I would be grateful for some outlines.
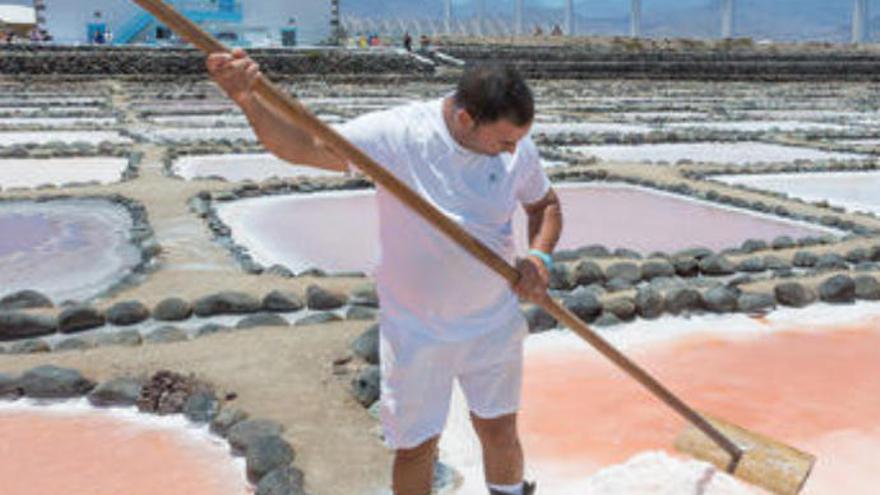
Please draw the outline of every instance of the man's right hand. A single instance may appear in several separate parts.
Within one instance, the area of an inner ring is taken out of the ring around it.
[[[241,48],[235,48],[231,54],[223,53],[216,53],[209,56],[207,60],[207,68],[212,77],[231,99],[240,105],[245,105],[252,95],[252,90],[257,80],[261,76],[259,65],[253,60]]]

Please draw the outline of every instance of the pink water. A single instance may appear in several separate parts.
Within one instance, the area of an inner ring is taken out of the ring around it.
[[[817,455],[817,464],[803,494],[875,495],[880,477],[880,318],[868,323],[826,332],[786,332],[743,341],[722,340],[703,336],[645,348],[631,354],[644,367],[697,408]],[[568,476],[586,478],[603,466],[621,463],[644,450],[671,450],[675,435],[683,426],[682,420],[627,376],[589,350],[568,347],[533,351],[527,358],[521,426],[525,447],[533,463],[572,467]]]
[[[244,479],[241,468],[235,465],[225,446],[218,440],[214,442],[201,438],[193,438],[183,433],[182,429],[157,428],[102,414],[48,414],[32,408],[28,411],[0,411],[0,477],[3,481],[0,492],[12,495],[46,495],[50,494],[79,495],[240,495],[252,493]]]
[[[716,250],[740,245],[747,238],[770,240],[779,235],[799,237],[827,232],[809,226],[632,187],[593,185],[558,188],[566,218],[559,249],[570,249],[592,244],[601,244],[612,248],[627,247],[646,254],[657,250],[669,252],[689,247],[704,246]],[[315,266],[330,270],[351,270],[370,271],[378,254],[378,218],[373,192],[260,198],[224,204],[220,208],[220,215],[231,227],[236,241],[248,247],[258,260],[267,265],[281,263],[296,271]],[[520,210],[513,219],[519,253],[525,250],[525,216]]]
[[[101,200],[59,200],[42,202],[11,202],[0,205],[0,296],[19,290],[30,289],[41,291],[55,301],[90,297],[117,281],[140,261],[140,251],[129,241],[132,220],[128,212],[120,206]]]

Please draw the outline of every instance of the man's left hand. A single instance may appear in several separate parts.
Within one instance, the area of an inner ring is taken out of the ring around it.
[[[513,288],[514,292],[523,300],[538,304],[548,297],[547,293],[549,285],[549,272],[541,259],[534,256],[517,259],[516,267],[520,274],[519,282]]]

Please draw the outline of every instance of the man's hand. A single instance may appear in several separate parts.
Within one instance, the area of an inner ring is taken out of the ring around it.
[[[514,292],[522,299],[534,303],[538,304],[545,300],[548,296],[547,292],[549,285],[549,272],[542,261],[538,258],[534,256],[517,259],[516,267],[520,274],[519,282],[513,288]]]
[[[207,60],[207,68],[212,77],[230,98],[240,105],[246,104],[252,94],[252,90],[260,74],[259,65],[254,61],[240,48],[235,48],[231,54],[219,53],[210,55]]]

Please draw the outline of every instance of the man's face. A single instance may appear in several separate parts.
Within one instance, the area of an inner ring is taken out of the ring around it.
[[[505,152],[513,154],[516,149],[517,143],[528,134],[531,128],[531,123],[519,127],[506,119],[500,119],[495,122],[476,125],[464,111],[466,117],[462,123],[466,130],[464,137],[468,148],[479,153],[494,156]]]

